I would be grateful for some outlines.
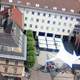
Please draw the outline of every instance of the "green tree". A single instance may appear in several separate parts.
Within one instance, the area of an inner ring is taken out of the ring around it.
[[[33,32],[31,30],[27,30],[26,34],[27,38],[27,61],[25,62],[26,66],[30,68],[34,66],[35,62],[35,41],[33,37]]]

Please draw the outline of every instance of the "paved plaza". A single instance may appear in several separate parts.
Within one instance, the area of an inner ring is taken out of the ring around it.
[[[50,72],[44,72],[40,70],[37,69],[42,65],[44,65],[46,60],[50,58],[55,57],[56,53],[52,52],[44,51],[40,51],[39,57],[38,55],[37,57],[36,64],[35,65],[33,69],[32,68],[31,76],[30,80],[74,80],[74,75],[69,71],[65,72],[64,70],[64,72],[60,72],[56,73],[54,71]],[[62,62],[58,60],[61,65],[64,64]],[[54,75],[55,73],[55,77]]]

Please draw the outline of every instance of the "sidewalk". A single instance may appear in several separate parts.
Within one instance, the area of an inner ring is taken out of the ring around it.
[[[69,72],[64,72],[66,73],[58,73],[54,79],[55,80],[74,80],[74,75]]]
[[[51,79],[49,80],[74,80],[74,75],[68,70],[66,73],[64,70],[64,73],[60,72],[54,73],[53,71],[50,75]],[[40,54],[37,58],[38,64],[41,64],[39,65],[43,64],[42,65],[46,63],[45,62],[48,58],[52,58],[56,56],[57,53],[53,52],[44,51],[40,51]],[[57,64],[58,67],[59,65],[59,67],[63,65],[64,63],[60,60],[55,60]],[[56,76],[54,77],[51,75],[56,74]],[[45,74],[45,73],[44,72],[44,74]]]
[[[37,63],[40,65],[44,65],[46,60],[50,59],[54,57],[56,57],[54,56],[58,53],[52,52],[44,51],[40,51],[40,54],[37,58]]]
[[[51,80],[51,77],[49,73],[45,73],[41,71],[38,69],[40,66],[40,64],[38,64],[38,58],[41,56],[37,57],[36,58],[36,62],[34,66],[31,71],[31,75],[30,80]],[[44,60],[39,60],[39,62],[42,61]],[[44,57],[44,56],[43,55],[43,57]],[[42,57],[42,59],[43,59],[43,58]]]
[[[70,71],[64,72],[66,71],[62,72],[58,72],[56,73],[54,72],[48,73],[42,72],[39,70],[38,69],[40,65],[44,65],[46,60],[48,59],[48,56],[50,57],[49,58],[54,57],[55,57],[56,53],[53,53],[45,51],[39,51],[41,52],[39,56],[37,56],[36,63],[32,70],[31,75],[31,76],[30,80],[74,80],[74,76]],[[62,64],[62,62],[58,61],[58,62]],[[56,74],[55,76],[53,75]],[[48,54],[48,55],[47,55],[47,54]]]
[[[40,71],[38,71],[32,70],[31,76],[30,80],[51,80],[50,74],[48,73],[44,73]]]

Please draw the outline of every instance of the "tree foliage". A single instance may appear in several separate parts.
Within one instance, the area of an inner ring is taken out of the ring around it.
[[[33,36],[33,32],[29,30],[28,29],[26,33],[27,39],[27,59],[26,66],[30,68],[34,66],[35,60],[35,41]]]

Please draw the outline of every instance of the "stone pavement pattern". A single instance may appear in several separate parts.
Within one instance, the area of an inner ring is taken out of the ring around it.
[[[40,71],[35,71],[33,70],[31,74],[32,74],[31,77],[31,79],[29,80],[51,80],[50,74],[48,73],[44,73]]]
[[[51,54],[51,53],[43,51],[42,50],[40,54],[37,58],[36,63],[31,72],[31,76],[30,80],[74,80],[74,75],[70,72],[66,72],[62,73],[64,72],[57,73],[55,77],[53,76],[53,72],[49,73],[42,72],[39,70],[36,69],[40,66],[38,65],[44,64],[44,61],[47,59],[47,55],[48,54],[49,54],[51,55],[48,55],[49,56],[53,57],[55,55],[54,53]],[[53,54],[54,54],[53,56],[52,54]]]
[[[70,73],[66,72],[64,73],[58,73],[56,76],[56,78],[55,76],[53,80],[74,80],[74,75]]]

